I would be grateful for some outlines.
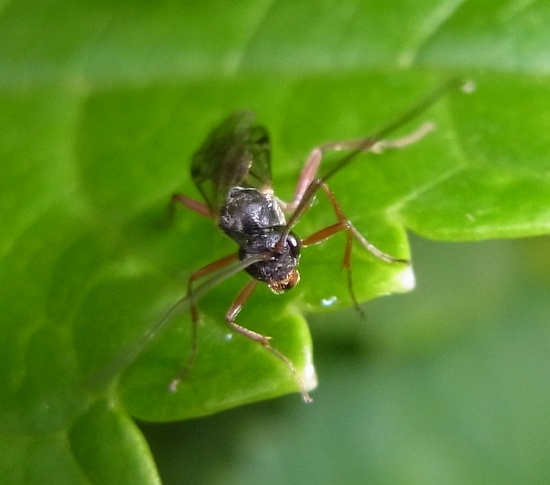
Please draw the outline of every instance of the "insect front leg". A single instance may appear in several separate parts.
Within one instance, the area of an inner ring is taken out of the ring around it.
[[[248,338],[265,346],[269,346],[269,341],[272,337],[265,336],[244,327],[236,323],[235,319],[242,309],[244,305],[249,298],[256,287],[258,282],[257,280],[252,280],[244,286],[232,303],[225,316],[226,321],[231,327],[235,331]]]
[[[191,322],[192,326],[191,343],[191,348],[186,362],[179,374],[170,382],[169,388],[171,392],[176,392],[180,383],[187,375],[193,366],[198,352],[198,324],[200,316],[196,305],[194,301],[191,306]],[[238,258],[237,254],[230,254],[207,265],[193,272],[190,276],[188,282],[188,296],[192,296],[193,292],[193,284],[196,280],[213,273],[227,266]]]
[[[240,312],[247,301],[258,284],[258,280],[252,280],[242,289],[233,302],[227,312],[225,318],[227,322],[233,330],[246,337],[258,343],[286,364],[288,368],[294,377],[300,389],[302,397],[305,402],[311,402],[312,400],[308,393],[303,381],[291,360],[270,344],[271,337],[262,335],[236,323],[235,319]]]

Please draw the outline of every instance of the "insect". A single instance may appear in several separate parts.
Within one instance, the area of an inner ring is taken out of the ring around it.
[[[271,344],[270,338],[238,324],[236,318],[258,284],[263,282],[276,294],[284,293],[297,285],[300,279],[297,268],[303,248],[323,242],[339,232],[345,232],[346,238],[343,265],[348,275],[348,289],[353,302],[358,307],[351,279],[351,248],[354,240],[377,258],[389,264],[407,264],[408,260],[392,256],[382,251],[365,239],[346,215],[326,182],[353,161],[360,152],[379,153],[384,150],[402,148],[418,141],[435,128],[434,123],[425,123],[407,135],[398,139],[386,140],[387,135],[416,117],[451,87],[457,85],[457,80],[451,80],[394,121],[370,137],[355,140],[327,143],[312,150],[298,179],[292,200],[286,203],[275,195],[271,175],[271,149],[267,130],[255,121],[252,111],[236,111],[214,128],[192,159],[191,176],[204,201],[197,200],[182,194],[174,194],[171,202],[180,204],[202,216],[213,219],[219,228],[237,244],[238,251],[211,263],[193,272],[188,281],[188,295],[193,295],[193,285],[197,280],[221,270],[238,259],[251,262],[245,265],[245,270],[252,278],[237,295],[226,312],[225,319],[232,330],[258,343],[285,363],[297,382],[305,402],[312,400],[292,361]],[[308,210],[319,191],[325,194],[335,214],[335,223],[301,239],[293,232],[293,228]],[[181,373],[169,385],[173,392],[192,366],[198,350],[197,337],[197,326],[200,316],[194,301],[191,307],[192,329],[192,347],[186,364]],[[349,150],[349,152],[320,177],[318,173],[324,153],[331,150]]]

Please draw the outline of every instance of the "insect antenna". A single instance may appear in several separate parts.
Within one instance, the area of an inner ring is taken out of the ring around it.
[[[451,78],[407,111],[371,136],[355,141],[352,151],[343,157],[332,167],[321,176],[312,180],[288,222],[284,231],[280,237],[283,242],[290,232],[310,206],[317,191],[333,176],[353,161],[360,153],[374,149],[379,144],[381,150],[386,146],[398,149],[400,141],[404,144],[412,143],[433,129],[434,125],[430,123],[425,124],[407,137],[394,142],[384,142],[384,138],[399,128],[417,117],[451,89],[458,88],[467,84],[461,78]],[[329,143],[320,148],[335,148],[334,144]],[[336,147],[337,150],[343,147]]]
[[[451,90],[466,85],[465,81],[459,78],[451,78],[428,95],[407,111],[382,128],[372,136],[359,140],[358,145],[355,149],[345,156],[321,177],[322,181],[325,182],[334,175],[350,163],[362,152],[371,150],[379,143],[383,142],[384,138],[393,132],[416,118],[444,95]],[[421,133],[431,125],[422,125],[428,127],[417,131]],[[419,138],[424,136],[419,134]],[[414,131],[413,135],[418,132]]]
[[[262,260],[263,255],[253,255],[228,266],[211,278],[194,288],[193,292],[176,301],[160,318],[155,324],[145,331],[143,335],[135,342],[119,353],[103,367],[84,380],[83,387],[94,389],[100,389],[108,384],[118,375],[131,365],[149,346],[161,332],[165,330],[175,315],[185,313],[203,296],[225,280],[233,276],[252,264]],[[193,332],[192,339],[196,338],[197,333]]]
[[[348,232],[344,262],[344,267],[348,272],[348,287],[354,306],[362,313],[353,290],[351,274],[351,235],[355,236],[364,247],[378,258],[387,262],[398,263],[408,263],[408,260],[393,257],[384,253],[367,241],[344,215],[332,192],[326,183],[329,179],[356,159],[359,154],[366,151],[379,153],[386,148],[401,148],[416,142],[436,127],[432,122],[425,123],[407,136],[393,140],[384,140],[388,135],[416,118],[451,89],[467,85],[460,78],[451,78],[415,105],[371,136],[356,140],[324,144],[312,152],[304,170],[311,179],[303,192],[298,192],[297,204],[281,235],[279,242],[280,249],[292,229],[309,209],[317,193],[321,189],[326,193],[337,215],[339,222],[321,230],[302,241],[304,245],[315,244],[326,239],[339,231],[344,230]],[[338,161],[321,176],[316,177],[314,173],[321,161],[322,153],[327,150],[347,150],[351,151]]]

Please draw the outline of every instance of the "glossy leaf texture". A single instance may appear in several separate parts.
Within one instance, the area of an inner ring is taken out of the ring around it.
[[[278,195],[287,200],[310,148],[327,141],[368,136],[453,75],[465,77],[477,88],[470,94],[452,92],[395,135],[405,135],[425,120],[436,122],[437,130],[411,147],[378,155],[363,155],[330,182],[346,214],[369,240],[388,254],[410,258],[406,230],[434,239],[456,241],[519,237],[548,233],[550,222],[549,102],[547,36],[550,7],[547,3],[420,1],[267,2],[249,0],[227,8],[227,3],[46,1],[4,1],[0,6],[0,191],[0,270],[2,319],[0,416],[2,468],[11,483],[121,483],[124,462],[134,471],[127,483],[156,483],[156,471],[142,439],[127,416],[160,422],[202,415],[297,390],[287,368],[255,343],[230,335],[222,317],[247,277],[241,274],[219,285],[201,301],[200,353],[192,372],[175,395],[168,392],[168,382],[182,366],[190,346],[189,316],[179,315],[130,368],[119,363],[183,293],[190,272],[236,249],[210,221],[182,210],[169,222],[166,205],[174,191],[198,197],[189,175],[190,158],[212,127],[236,108],[253,109],[270,132],[273,148],[273,179]],[[345,238],[337,235],[329,243],[304,250],[301,264],[302,282],[292,293],[277,297],[260,288],[238,318],[241,324],[273,337],[272,344],[313,375],[311,342],[304,313],[350,305],[345,273],[341,269]],[[355,246],[352,278],[360,301],[413,288],[412,270],[382,262]],[[321,196],[295,230],[303,237],[335,221],[330,205]],[[98,385],[93,376],[107,365],[107,377]]]

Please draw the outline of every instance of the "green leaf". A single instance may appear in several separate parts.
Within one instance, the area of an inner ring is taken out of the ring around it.
[[[115,409],[106,402],[99,401],[85,413],[72,425],[68,436],[73,454],[78,464],[90,483],[109,483],[115,477],[122,477],[128,483],[159,483],[157,478],[156,469],[150,457],[147,446],[136,426],[124,412]]]
[[[159,425],[141,425],[154,454],[164,483],[253,484],[265,481],[272,484],[394,483],[453,484],[492,483],[545,483],[550,471],[547,443],[550,430],[550,380],[547,370],[550,364],[549,290],[550,286],[548,237],[476,243],[444,244],[412,236],[411,242],[419,284],[417,290],[405,295],[377,299],[367,305],[368,323],[359,321],[352,311],[339,312],[337,320],[332,314],[317,314],[308,319],[314,338],[318,369],[321,382],[312,405],[305,406],[293,397],[235,409],[204,419]]]
[[[129,370],[125,367],[168,308],[184,294],[190,272],[236,249],[209,221],[180,210],[173,225],[168,224],[166,207],[172,192],[197,196],[188,174],[190,157],[214,124],[236,108],[252,108],[272,133],[275,187],[282,198],[289,199],[301,167],[311,148],[328,140],[351,139],[372,134],[455,73],[473,81],[477,88],[472,94],[453,92],[396,134],[405,135],[427,119],[436,122],[438,130],[407,149],[363,156],[332,179],[330,184],[348,217],[373,244],[393,256],[409,257],[406,229],[434,239],[467,240],[547,234],[550,221],[548,161],[547,69],[545,25],[550,9],[543,1],[519,7],[512,3],[408,2],[265,2],[248,0],[230,8],[222,1],[201,5],[173,2],[71,2],[53,1],[4,2],[0,24],[0,127],[0,228],[2,335],[0,350],[3,365],[0,427],[4,432],[3,455],[20,464],[12,483],[31,481],[42,469],[33,444],[40,438],[63,472],[50,475],[51,483],[106,482],[107,478],[93,478],[106,459],[97,453],[89,466],[81,464],[90,451],[83,443],[88,435],[120,444],[132,436],[125,457],[144,453],[123,413],[144,419],[164,421],[201,415],[296,390],[297,384],[285,365],[252,341],[231,334],[222,317],[247,277],[242,274],[218,286],[202,300],[198,360],[177,393],[168,393],[168,384],[183,366],[190,348],[189,315],[178,315]],[[302,281],[295,291],[277,298],[261,287],[239,316],[238,323],[273,338],[271,343],[304,371],[311,387],[315,381],[305,312],[350,306],[345,272],[340,271],[345,238],[338,235],[324,245],[305,249],[300,267]],[[353,254],[353,284],[360,301],[412,288],[409,268],[380,261],[356,247]],[[321,197],[295,230],[305,236],[336,221],[329,204]],[[133,483],[154,483],[150,465],[144,464],[129,481]],[[113,419],[121,433],[107,433],[109,419]],[[108,478],[120,484],[122,466]]]

